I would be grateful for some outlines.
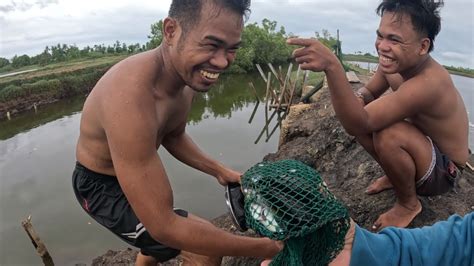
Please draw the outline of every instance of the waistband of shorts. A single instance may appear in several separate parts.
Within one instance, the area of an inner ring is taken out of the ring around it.
[[[112,178],[116,179],[116,176],[113,176],[100,173],[94,171],[89,169],[80,163],[81,162],[76,161],[76,163],[75,170],[81,173],[85,174],[90,177],[99,178],[109,179]]]

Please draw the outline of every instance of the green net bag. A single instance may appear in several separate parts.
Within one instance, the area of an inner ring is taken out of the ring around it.
[[[261,162],[249,169],[242,177],[241,184],[244,197],[244,203],[245,221],[247,225],[259,234],[277,240],[285,240],[285,248],[272,260],[272,265],[326,265],[342,250],[346,233],[350,226],[350,218],[347,210],[328,189],[319,174],[312,168],[301,162],[293,160],[284,160],[275,162]]]

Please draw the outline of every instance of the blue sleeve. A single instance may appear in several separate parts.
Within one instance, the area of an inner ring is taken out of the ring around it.
[[[473,246],[474,242],[474,211],[462,217],[458,215],[453,215],[446,221],[438,222],[431,226],[426,226],[421,228],[407,229],[391,227],[386,228],[379,233],[372,233],[356,225],[355,236],[351,256],[350,266],[381,265],[457,265],[463,265],[470,266],[474,265],[474,250]]]

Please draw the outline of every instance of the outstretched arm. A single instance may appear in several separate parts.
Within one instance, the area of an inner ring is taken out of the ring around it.
[[[436,103],[439,95],[439,92],[433,93],[434,84],[429,84],[430,81],[413,79],[405,82],[399,87],[397,91],[370,103],[364,107],[360,103],[358,99],[354,94],[350,85],[347,79],[343,68],[336,56],[325,46],[315,39],[288,39],[288,44],[303,46],[292,52],[296,62],[300,64],[302,70],[324,71],[327,77],[332,103],[337,116],[342,125],[349,134],[354,135],[363,135],[378,131],[415,114],[424,109],[428,109]]]
[[[165,137],[163,141],[163,146],[176,158],[182,162],[192,167],[215,177],[216,177],[220,184],[225,185],[230,182],[239,182],[241,174],[225,166],[219,162],[211,158],[206,154],[195,144],[191,138],[185,131],[183,125],[182,129]]]

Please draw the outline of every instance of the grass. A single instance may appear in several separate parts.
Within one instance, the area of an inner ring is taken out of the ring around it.
[[[24,80],[61,73],[66,72],[71,72],[77,70],[107,64],[111,65],[127,57],[129,55],[119,55],[115,56],[109,56],[97,58],[80,59],[71,61],[51,64],[45,66],[41,66],[35,65],[17,69],[9,73],[34,69],[37,68],[36,71],[29,72],[7,77],[0,78],[0,83],[5,83],[10,82],[16,80]],[[4,74],[9,74],[7,73],[1,73]]]

